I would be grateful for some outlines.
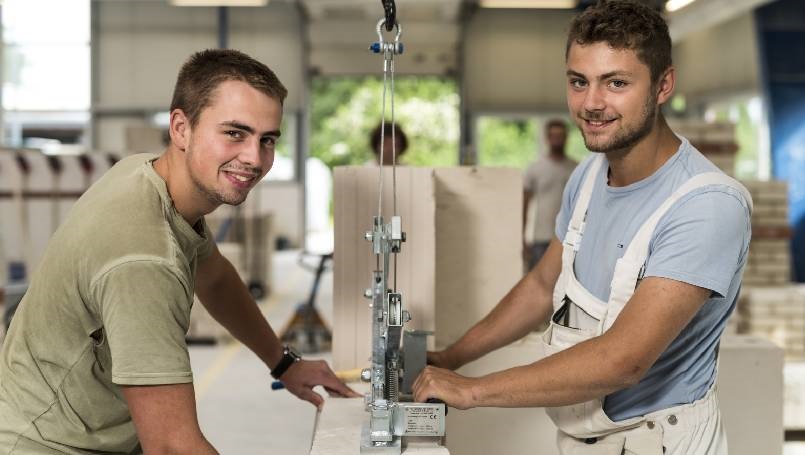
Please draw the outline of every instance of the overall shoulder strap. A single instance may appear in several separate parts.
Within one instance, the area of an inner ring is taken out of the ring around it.
[[[568,231],[565,237],[564,244],[571,246],[576,253],[579,250],[584,229],[587,211],[593,190],[594,184],[600,169],[605,159],[604,154],[600,154],[593,158],[581,187],[568,228]]]

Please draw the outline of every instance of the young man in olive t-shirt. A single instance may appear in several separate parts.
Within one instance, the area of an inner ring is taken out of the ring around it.
[[[197,419],[191,370],[185,340],[194,292],[214,318],[260,357],[291,393],[320,407],[323,399],[311,389],[319,384],[335,395],[357,395],[339,381],[325,363],[302,361],[280,343],[231,264],[217,251],[203,217],[222,204],[239,205],[272,165],[286,90],[270,69],[238,51],[210,50],[194,54],[182,67],[175,87],[170,116],[170,145],[162,155],[136,155],[122,160],[82,196],[52,239],[11,326],[0,356],[0,454],[174,453],[203,454],[217,453],[201,433]]]

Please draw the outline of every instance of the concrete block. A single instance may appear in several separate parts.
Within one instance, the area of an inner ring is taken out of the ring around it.
[[[721,343],[719,371],[717,382],[719,400],[731,455],[782,455],[783,433],[783,351],[766,340],[748,336],[725,336]],[[542,408],[480,408],[467,411],[452,410],[448,415],[447,428],[447,446],[451,452],[466,455],[509,454],[513,455],[537,453],[541,455],[559,455],[555,441],[556,429]],[[538,335],[532,334],[521,340],[488,355],[460,369],[459,373],[470,376],[478,376],[535,361],[538,344]]]
[[[726,336],[722,338],[719,357],[718,393],[724,423],[728,439],[729,451],[731,455],[781,455],[783,446],[783,351],[769,341],[749,336]]]
[[[360,453],[361,431],[363,426],[369,419],[369,414],[365,409],[363,398],[329,398],[322,410],[317,414],[310,455],[351,455]],[[402,445],[402,455],[449,455],[450,451],[441,444],[440,438],[404,438]],[[363,392],[369,391],[366,383],[349,384],[355,391]]]
[[[452,453],[467,455],[484,455],[495,454],[518,455],[523,454],[560,455],[556,443],[556,427],[542,408],[478,408],[465,411],[451,410],[447,417],[447,446]],[[458,372],[465,375],[475,377],[520,365],[528,364],[537,360],[539,341],[539,334],[532,334],[510,345],[493,352],[461,368]]]
[[[403,293],[403,306],[413,317],[405,328],[434,331],[436,346],[445,346],[454,341],[472,325],[486,315],[521,276],[522,180],[520,171],[506,168],[419,168],[401,167],[397,169],[397,212],[401,217],[407,237],[396,262],[397,289]],[[363,297],[364,290],[370,285],[371,272],[375,267],[375,257],[363,235],[369,229],[378,209],[378,168],[361,166],[336,167],[334,178],[335,251],[334,256],[333,362],[335,369],[348,369],[366,366],[371,353],[371,327],[369,301]],[[384,171],[383,213],[386,223],[392,214],[392,171],[387,167]]]

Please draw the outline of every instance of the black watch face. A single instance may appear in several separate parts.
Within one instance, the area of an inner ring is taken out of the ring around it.
[[[286,350],[287,354],[294,358],[296,360],[300,359],[301,357],[299,353],[291,346],[286,346]]]

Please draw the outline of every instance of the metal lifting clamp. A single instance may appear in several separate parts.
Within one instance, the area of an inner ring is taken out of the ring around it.
[[[403,331],[403,325],[411,319],[410,313],[403,309],[403,294],[396,289],[396,260],[406,236],[402,229],[402,218],[397,214],[396,193],[396,151],[395,130],[392,126],[392,167],[394,204],[390,224],[384,221],[382,205],[384,167],[379,168],[378,211],[372,222],[372,229],[365,233],[365,238],[371,243],[377,266],[372,273],[371,286],[363,294],[371,300],[372,348],[371,367],[362,371],[361,378],[371,384],[370,392],[365,396],[366,409],[370,415],[362,430],[360,453],[401,454],[401,437],[408,436],[440,437],[444,435],[446,407],[443,402],[412,403],[411,390],[414,381],[426,364],[426,338],[430,331]],[[402,53],[401,28],[395,17],[396,9],[393,0],[382,0],[387,15],[378,21],[376,28],[379,40],[369,49],[384,56],[382,113],[380,149],[380,162],[383,163],[387,87],[390,87],[391,122],[394,126],[394,74],[393,57]],[[398,28],[393,42],[383,41],[383,25],[389,31]],[[390,271],[393,264],[393,274],[390,281]]]

